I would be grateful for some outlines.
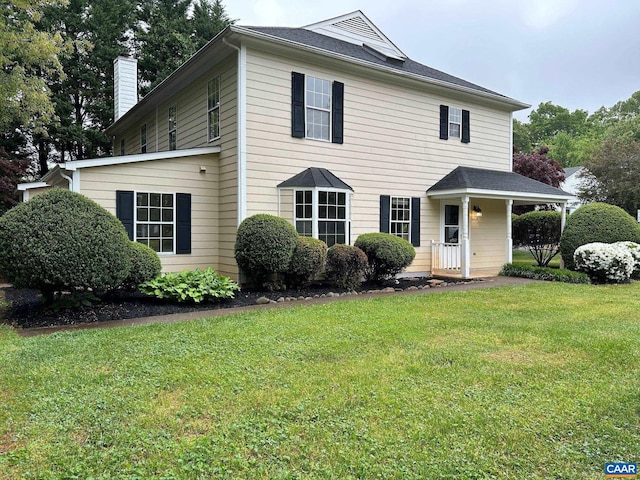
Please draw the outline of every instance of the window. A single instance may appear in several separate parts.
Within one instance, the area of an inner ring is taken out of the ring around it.
[[[295,190],[295,223],[296,229],[300,235],[315,237],[325,242],[329,247],[335,244],[349,244],[349,197],[345,191],[308,190]]]
[[[412,240],[410,232],[411,226],[411,198],[407,197],[391,197],[390,216],[390,228],[389,233],[400,237],[408,241]]]
[[[120,154],[121,156],[125,155],[125,140],[123,137],[120,142]]]
[[[459,205],[445,205],[444,220],[444,243],[459,243]]]
[[[462,113],[461,109],[450,107],[449,110],[449,137],[456,138],[460,138],[461,131],[462,117]]]
[[[146,153],[147,151],[147,124],[143,124],[140,129],[140,145],[141,153]]]
[[[450,138],[457,139],[459,138],[462,143],[470,143],[470,112],[461,108],[451,107],[444,105],[440,105],[440,139],[446,140]]]
[[[311,76],[306,76],[300,73],[292,72],[292,125],[291,136],[298,138],[307,138],[328,141],[339,144],[343,144],[343,122],[344,84],[337,81],[332,81]]]
[[[307,75],[305,96],[306,104],[306,137],[309,138],[329,141],[330,124],[331,114],[331,85],[329,81]]]
[[[208,127],[208,140],[212,141],[220,137],[220,77],[215,77],[208,82],[208,96],[207,105]]]
[[[158,193],[136,192],[136,198],[135,221],[135,241],[148,246],[158,253],[174,253],[175,199],[173,193]]]
[[[295,225],[298,233],[303,236],[313,236],[312,225],[313,212],[312,199],[313,190],[301,190],[295,192]]]
[[[177,147],[177,108],[174,104],[174,106],[170,107],[168,111],[168,150],[175,150]]]

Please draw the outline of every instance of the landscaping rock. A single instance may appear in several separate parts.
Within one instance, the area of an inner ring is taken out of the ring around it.
[[[264,297],[261,297],[256,300],[256,304],[261,305],[269,304],[272,301],[266,297],[262,296]]]
[[[381,290],[384,293],[392,293],[396,291],[395,288],[391,287],[387,287]]]
[[[428,282],[431,287],[444,285],[442,284],[446,283],[442,280],[436,279],[432,279],[428,281]]]

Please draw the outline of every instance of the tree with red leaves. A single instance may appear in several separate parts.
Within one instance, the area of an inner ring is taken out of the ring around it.
[[[16,191],[17,183],[26,175],[30,162],[27,157],[14,157],[6,152],[4,148],[0,147],[0,216],[18,203],[18,197]]]
[[[546,146],[542,146],[531,153],[516,153],[513,157],[513,171],[527,177],[558,188],[565,179],[564,171],[561,165],[555,160],[548,157],[549,148]],[[518,206],[514,208],[514,213],[521,214],[535,209],[534,206]],[[553,209],[550,205],[541,209]]]

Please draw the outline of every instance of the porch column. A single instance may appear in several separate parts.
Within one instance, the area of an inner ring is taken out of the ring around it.
[[[462,278],[470,278],[470,253],[469,230],[469,197],[465,195],[462,199],[462,229],[461,248],[462,250],[461,255],[461,274]]]
[[[512,261],[513,239],[512,241],[512,221],[511,217],[512,213],[513,200],[509,199],[506,202],[506,222],[507,226],[506,245],[506,255],[505,257],[506,263],[511,263]]]
[[[560,203],[561,213],[561,234],[562,234],[565,228],[566,222],[566,208],[567,202],[562,202],[564,203]],[[562,258],[562,256],[560,256],[560,268],[565,268],[564,262]]]

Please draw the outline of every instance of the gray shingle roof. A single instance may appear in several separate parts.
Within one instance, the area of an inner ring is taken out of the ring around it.
[[[328,170],[323,168],[311,167],[288,179],[278,185],[278,188],[291,187],[305,187],[309,188],[318,187],[345,189],[354,190],[348,185]]]
[[[301,28],[242,26],[244,28],[290,41],[326,50],[357,59],[392,68],[399,71],[418,75],[426,78],[440,81],[482,92],[506,98],[506,96],[419,63],[408,58],[403,62],[393,59],[385,60],[375,55],[361,46]]]
[[[514,192],[529,193],[543,195],[559,195],[566,196],[570,194],[559,189],[516,173],[468,167],[457,167],[426,191],[430,193],[449,190],[472,189],[497,191],[502,192]]]
[[[574,167],[569,167],[564,169],[565,174],[565,178],[567,178],[579,171],[579,170],[583,168],[584,167],[578,166]]]

